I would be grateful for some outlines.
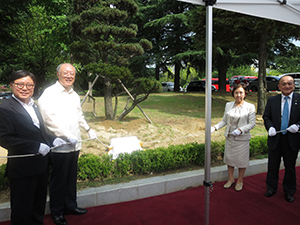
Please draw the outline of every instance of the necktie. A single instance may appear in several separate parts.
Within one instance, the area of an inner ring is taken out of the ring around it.
[[[283,109],[282,117],[281,126],[281,130],[286,130],[288,126],[289,109],[288,101],[287,101],[289,97],[285,97],[285,103]],[[288,131],[284,131],[283,133],[282,131],[282,134],[286,134],[287,132]]]

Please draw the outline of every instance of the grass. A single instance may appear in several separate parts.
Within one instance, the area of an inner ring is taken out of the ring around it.
[[[188,120],[197,118],[201,119],[205,119],[205,94],[201,92],[202,93],[167,93],[151,94],[148,99],[140,104],[140,106],[151,120],[156,127],[158,127],[160,132],[165,132],[165,130],[169,130],[172,123],[183,124]],[[212,96],[211,125],[215,124],[221,121],[222,119],[226,102],[234,100],[231,93],[214,92]],[[92,113],[92,103],[84,102],[83,109],[86,120],[90,123],[93,128],[93,123],[98,124],[96,123],[105,120],[104,105],[104,101],[103,97],[96,97],[96,113],[99,118],[95,118]],[[121,124],[125,122],[128,122],[139,119],[146,119],[137,107],[129,114],[125,117],[123,121],[120,121],[111,125],[113,129],[117,123]],[[257,115],[256,127],[252,131],[252,133],[265,133],[265,129],[260,115]],[[117,114],[119,116],[127,102],[127,96],[120,96],[119,101]],[[246,100],[251,103],[257,105],[257,93],[249,93]]]

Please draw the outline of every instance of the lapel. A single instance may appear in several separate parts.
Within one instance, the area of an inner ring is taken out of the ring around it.
[[[32,124],[33,124],[32,120],[30,116],[26,110],[24,108],[17,100],[12,97],[9,99],[12,110],[13,110],[18,114],[19,114],[26,119],[26,121]]]
[[[296,93],[294,93],[292,98],[291,105],[292,103],[291,107],[290,120],[288,121],[292,121],[291,120],[294,116],[294,115],[296,112],[299,113],[299,108],[298,104],[299,104],[300,104],[300,102],[298,103],[299,100],[299,95]]]
[[[281,100],[282,102],[281,96],[282,98],[281,94],[279,94],[275,97],[277,97],[276,101],[277,101],[274,107],[274,109],[272,109],[272,113],[276,113],[274,114],[278,116],[274,117],[277,118],[277,119],[280,123],[281,125]]]
[[[42,117],[39,110],[38,106],[34,103],[33,107],[36,114],[39,120],[40,128],[43,132],[44,130],[44,125]]]

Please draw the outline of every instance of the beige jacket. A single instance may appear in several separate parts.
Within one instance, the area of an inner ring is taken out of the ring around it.
[[[238,128],[242,131],[242,134],[238,136],[235,136],[235,140],[250,140],[251,136],[250,134],[250,130],[254,128],[255,124],[256,117],[255,114],[255,106],[252,104],[245,101],[241,107],[242,107],[242,113],[239,120],[238,124]],[[228,137],[229,133],[230,121],[228,114],[228,112],[232,109],[233,109],[235,102],[230,102],[226,103],[225,111],[223,116],[223,120],[216,125],[214,126],[216,130],[218,130],[225,126],[227,126],[226,127],[224,135],[226,137]]]

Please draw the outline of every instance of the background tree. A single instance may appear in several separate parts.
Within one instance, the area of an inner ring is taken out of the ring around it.
[[[229,67],[236,67],[242,65],[251,65],[254,61],[254,56],[250,50],[253,46],[253,42],[246,40],[249,35],[241,26],[246,18],[237,13],[234,13],[222,10],[214,9],[213,14],[214,14],[213,23],[213,70],[218,70],[219,86],[219,91],[226,92],[226,85],[227,71]],[[192,31],[195,32],[194,42],[197,50],[205,51],[206,41],[206,8],[201,6],[193,10],[189,19],[190,21]],[[256,46],[257,42],[255,42]]]
[[[73,35],[78,39],[71,44],[72,53],[77,61],[81,63],[85,71],[95,74],[99,74],[102,78],[105,85],[104,97],[105,111],[105,118],[112,121],[116,116],[117,100],[118,93],[120,92],[117,86],[119,78],[121,81],[133,79],[132,75],[128,67],[130,59],[137,55],[142,55],[146,49],[150,49],[152,46],[150,42],[145,39],[141,39],[139,43],[131,42],[137,33],[137,26],[134,24],[127,24],[127,21],[137,13],[138,7],[134,1],[130,0],[112,0],[108,1],[96,0],[75,0],[73,3],[73,14],[71,17],[71,27]],[[115,111],[113,108],[112,97],[115,97]]]
[[[26,11],[18,13],[22,19],[17,23],[10,25],[9,36],[13,39],[13,43],[10,46],[6,45],[6,50],[1,56],[6,60],[2,62],[2,68],[6,68],[10,71],[15,70],[22,69],[31,71],[37,77],[37,88],[42,87],[45,83],[46,78],[52,75],[55,77],[55,69],[57,65],[66,59],[70,58],[68,47],[69,34],[68,21],[66,15],[64,14],[67,8],[67,1],[54,2],[47,2],[51,5],[45,5],[46,2],[33,0],[30,4],[27,5]],[[3,72],[1,76],[2,81],[5,81],[11,72]],[[38,90],[34,93],[38,95]]]
[[[174,79],[174,91],[179,91],[180,81],[180,72],[182,68],[187,65],[186,58],[182,58],[180,54],[188,51],[191,47],[191,33],[188,24],[187,15],[192,5],[184,2],[169,0],[164,0],[160,1],[156,0],[150,0],[148,1],[139,1],[145,6],[140,9],[142,15],[139,19],[139,23],[144,25],[139,35],[146,37],[153,43],[153,48],[148,55],[153,65],[155,65],[155,77],[158,81],[161,73],[167,72],[168,76]],[[171,65],[174,71],[170,70]]]
[[[220,90],[226,91],[226,73],[229,66],[246,65],[254,64],[257,60],[259,69],[258,78],[258,99],[257,114],[262,114],[264,110],[266,102],[266,80],[267,58],[271,59],[274,54],[274,45],[280,46],[289,42],[291,38],[298,37],[299,32],[297,26],[286,24],[279,22],[240,14],[221,10],[214,9],[213,32],[213,67],[218,69],[219,83]],[[191,22],[193,31],[196,33],[195,38],[195,42],[198,48],[204,48],[205,44],[205,18],[205,7],[200,6],[192,12]]]

